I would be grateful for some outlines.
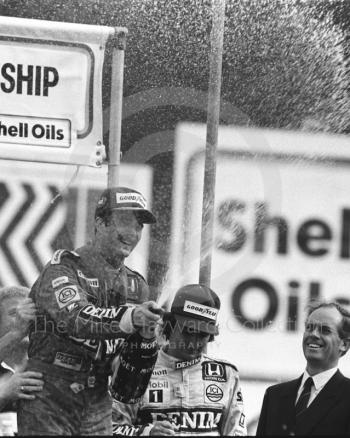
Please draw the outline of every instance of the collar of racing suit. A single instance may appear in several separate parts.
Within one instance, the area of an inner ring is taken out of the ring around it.
[[[161,358],[162,362],[167,367],[175,369],[181,369],[193,366],[199,363],[202,359],[202,355],[199,356],[191,360],[188,360],[182,361],[177,358],[167,354],[165,350],[166,346],[164,346],[159,352],[159,358]]]

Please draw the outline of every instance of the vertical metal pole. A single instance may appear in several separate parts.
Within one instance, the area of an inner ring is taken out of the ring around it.
[[[211,35],[210,65],[208,95],[207,120],[206,146],[203,197],[202,218],[201,242],[199,282],[210,287],[213,234],[214,216],[215,187],[216,175],[216,152],[218,140],[218,132],[220,109],[221,77],[222,71],[222,59],[224,30],[225,8],[225,0],[212,0],[212,9],[213,13]]]
[[[118,186],[119,182],[120,159],[121,151],[121,129],[122,113],[123,91],[123,82],[124,58],[126,43],[126,30],[121,32],[116,29],[113,42],[112,65],[111,88],[110,111],[109,134],[109,150],[108,173],[108,187]]]

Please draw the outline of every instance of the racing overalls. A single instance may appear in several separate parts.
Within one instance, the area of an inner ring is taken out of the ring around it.
[[[66,250],[57,250],[33,286],[30,295],[37,307],[37,317],[30,329],[27,370],[43,372],[44,376],[44,390],[36,394],[35,400],[21,400],[18,413],[18,435],[43,434],[111,434],[111,399],[108,389],[108,377],[111,373],[111,362],[115,355],[125,350],[126,338],[131,340],[132,354],[127,353],[128,360],[138,360],[139,356],[134,352],[143,341],[133,328],[131,316],[134,307],[126,304],[132,302],[144,302],[148,297],[149,291],[148,286],[142,276],[124,266],[117,269],[108,264],[92,246],[86,245],[75,252]],[[124,360],[123,366],[129,368],[123,370],[126,380],[129,370],[133,377],[140,364],[131,364]],[[142,384],[131,377],[129,386],[125,388],[130,396],[135,381],[138,391],[142,390]],[[142,377],[145,390],[150,375],[145,372]],[[149,352],[154,353],[154,344]],[[123,394],[119,394],[119,398],[123,399]]]
[[[167,419],[178,427],[175,435],[186,436],[229,436],[238,435],[242,436],[247,434],[246,423],[243,407],[243,402],[238,372],[236,368],[228,362],[214,359],[205,355],[191,361],[181,361],[165,353],[163,349],[158,353],[158,358],[146,391],[140,402],[133,404],[121,403],[113,399],[113,435],[150,435],[153,421],[161,421]]]

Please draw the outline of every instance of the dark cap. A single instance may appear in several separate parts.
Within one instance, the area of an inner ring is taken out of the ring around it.
[[[152,212],[147,209],[146,199],[144,197],[141,193],[133,189],[125,187],[112,187],[114,188],[109,188],[103,191],[97,204],[95,212],[95,218],[104,216],[107,211],[118,210],[131,210],[137,212],[142,222],[148,224],[155,223],[156,219]]]
[[[180,288],[176,294],[171,307],[171,313],[173,313],[178,321],[183,323],[184,325],[203,332],[214,335],[218,334],[218,328],[216,323],[218,312],[220,308],[220,299],[213,290],[206,286],[198,284],[190,284]]]

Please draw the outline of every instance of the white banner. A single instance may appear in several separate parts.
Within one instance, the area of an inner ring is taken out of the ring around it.
[[[102,70],[105,47],[108,38],[118,30],[107,27],[5,17],[0,17],[0,101],[0,158],[32,161],[90,165],[95,166],[101,164],[103,151],[102,112]]]
[[[219,294],[222,304],[219,314],[220,333],[210,350],[232,361],[245,377],[276,380],[299,376],[305,367],[301,344],[306,305],[314,298],[336,299],[349,308],[350,300],[350,149],[347,136],[311,135],[278,131],[226,128],[220,127],[215,198],[214,246],[212,250],[212,288]],[[205,126],[181,125],[177,132],[176,141],[174,202],[173,207],[172,250],[170,264],[172,282],[168,289],[174,290],[182,284],[198,282],[205,138]],[[340,360],[340,368],[349,376],[350,353]]]

